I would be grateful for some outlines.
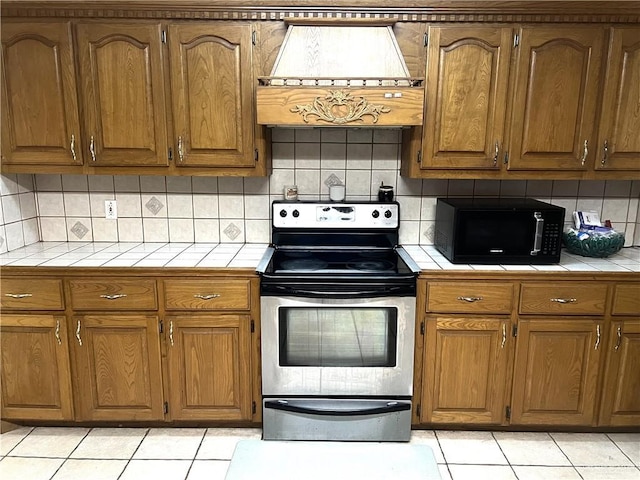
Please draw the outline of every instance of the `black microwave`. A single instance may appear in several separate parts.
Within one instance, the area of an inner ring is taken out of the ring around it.
[[[438,198],[436,206],[435,239],[435,247],[450,261],[455,264],[554,264],[560,261],[561,239],[566,209],[548,203],[526,198]]]

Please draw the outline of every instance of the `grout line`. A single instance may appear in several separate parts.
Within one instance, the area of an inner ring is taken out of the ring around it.
[[[135,454],[139,449],[141,445],[147,437],[151,429],[147,428],[145,433],[138,445],[131,454],[130,457],[126,462],[127,462],[124,467],[121,473],[118,475],[117,480],[121,479],[124,473],[128,467]]]
[[[2,457],[4,458],[11,455],[9,454],[14,450],[35,430],[35,427],[30,427],[30,429],[16,445],[15,445]]]
[[[547,432],[547,434],[562,453],[569,462],[569,464],[577,470],[576,466],[574,465],[572,461],[566,453],[562,448],[557,442],[555,438],[550,434],[552,433]]]
[[[638,466],[622,449],[616,442],[616,441],[611,438],[608,433],[605,433],[605,435],[615,446],[630,462],[631,464],[637,468],[638,468]]]
[[[505,453],[497,438],[495,436],[495,432],[492,431],[490,432],[492,437],[499,449],[505,459],[515,478],[518,479],[518,477],[512,464],[508,457]]]

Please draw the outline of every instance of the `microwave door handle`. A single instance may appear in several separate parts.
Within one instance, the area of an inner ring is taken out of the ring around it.
[[[296,404],[292,401],[282,400],[271,400],[264,403],[265,408],[304,414],[308,414],[322,416],[362,416],[389,413],[410,410],[412,404],[393,401],[385,401],[380,405],[367,408],[349,409],[335,409],[315,408]]]
[[[534,236],[534,242],[533,249],[530,253],[530,255],[534,256],[538,254],[541,250],[542,242],[542,236],[544,225],[544,220],[542,216],[541,212],[534,212],[534,217],[536,221],[536,226]]]

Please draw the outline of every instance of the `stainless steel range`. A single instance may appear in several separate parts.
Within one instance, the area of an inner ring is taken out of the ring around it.
[[[419,268],[398,244],[399,207],[397,203],[364,203],[273,202],[272,207],[272,244],[258,268],[261,278],[263,439],[303,440],[408,441],[410,437],[411,404],[413,373],[416,278]]]

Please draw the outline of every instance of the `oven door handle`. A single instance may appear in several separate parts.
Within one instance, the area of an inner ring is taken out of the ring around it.
[[[379,402],[383,405],[366,408],[352,409],[333,409],[315,408],[299,405],[287,400],[269,400],[264,403],[265,408],[296,413],[324,416],[362,416],[380,414],[385,414],[395,412],[410,410],[412,404],[403,402],[391,401],[387,401]]]
[[[294,296],[316,298],[353,298],[376,297],[389,296],[397,292],[402,291],[405,287],[390,286],[379,289],[346,291],[333,290],[327,291],[295,288],[288,286],[269,285],[270,289],[281,291],[284,294]]]

